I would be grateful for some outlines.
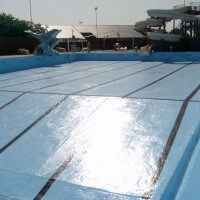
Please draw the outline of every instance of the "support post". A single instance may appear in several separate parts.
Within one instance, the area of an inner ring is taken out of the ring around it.
[[[103,50],[105,50],[105,36],[103,39]]]
[[[133,43],[135,43],[134,38],[134,37],[133,35],[132,42],[132,50],[134,50],[134,48],[135,44]]]

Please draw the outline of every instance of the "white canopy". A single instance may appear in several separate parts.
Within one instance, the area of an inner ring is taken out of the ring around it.
[[[48,31],[49,31],[53,29],[58,29],[62,31],[58,34],[57,38],[62,39],[67,39],[72,38],[73,34],[75,37],[75,38],[82,39],[86,39],[72,26],[50,26],[48,27]]]
[[[136,31],[133,25],[98,25],[96,29],[96,26],[94,25],[83,25],[81,26],[49,26],[48,30],[57,29],[61,30],[57,37],[61,39],[67,39],[72,38],[72,35],[79,39],[85,39],[84,34],[85,33],[90,33],[92,37],[93,36],[100,38],[141,38],[144,36],[143,35]],[[97,31],[98,29],[98,34],[97,36]]]
[[[98,32],[98,38],[119,38],[117,37],[126,38],[141,38],[144,36],[138,32],[134,29],[134,26],[130,25],[98,25],[97,27],[94,25],[83,25],[81,26],[73,26],[81,33],[92,33],[96,38],[97,36],[97,30]]]

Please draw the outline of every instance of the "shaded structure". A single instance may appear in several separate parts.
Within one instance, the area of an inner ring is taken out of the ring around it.
[[[72,26],[49,26],[49,30],[56,28],[57,28],[63,31],[57,36],[64,41],[66,41],[66,40],[70,43],[76,42],[77,47],[81,48],[87,46],[89,46],[91,50],[113,50],[114,48],[114,44],[116,43],[120,43],[124,46],[128,46],[128,49],[132,49],[133,46],[137,45],[141,46],[144,38],[142,34],[135,30],[134,26],[130,25],[98,25],[98,34],[97,36],[96,26],[94,25],[80,25],[74,26],[76,25]]]
[[[62,31],[57,35],[58,40],[59,39],[60,39],[59,46],[66,48],[67,51],[74,51],[78,50],[79,51],[85,46],[87,46],[87,41],[83,35],[77,31],[75,27],[71,26],[50,26],[49,25],[48,30],[58,29]]]

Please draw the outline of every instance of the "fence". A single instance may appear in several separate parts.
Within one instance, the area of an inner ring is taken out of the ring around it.
[[[30,51],[30,53],[32,53],[38,44],[38,41],[35,39],[31,37],[0,37],[0,55],[7,55],[16,54],[18,49],[23,48],[24,48]]]

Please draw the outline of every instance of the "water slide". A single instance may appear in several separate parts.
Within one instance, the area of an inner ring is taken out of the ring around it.
[[[152,9],[147,11],[148,15],[153,18],[161,18],[166,20],[167,21],[180,19],[180,20],[188,22],[192,22],[200,20],[200,18],[192,15],[186,14],[183,13],[178,10],[170,10],[156,9]]]
[[[153,19],[148,19],[144,21],[138,22],[135,25],[136,29],[141,31],[148,27],[157,27],[161,26],[160,24],[164,21],[178,20],[177,19],[187,22],[194,22],[199,21],[200,23],[200,18],[196,16],[183,13],[185,12],[190,8],[188,7],[183,7],[181,8],[177,8],[169,10],[159,9],[152,9],[147,11],[148,15]],[[181,38],[181,36],[176,34],[169,34],[158,31],[154,31],[156,32],[149,33],[147,34],[150,39],[155,40],[163,40],[171,42],[178,42]]]
[[[151,32],[147,33],[148,38],[152,39],[150,40],[156,40],[158,41],[162,40],[170,42],[177,42],[182,38],[181,35],[173,34],[169,34],[157,31],[153,32]]]
[[[147,27],[158,27],[163,25],[163,20],[151,19],[147,18],[149,19],[142,21],[136,23],[135,26],[136,30],[141,31],[145,30]]]

